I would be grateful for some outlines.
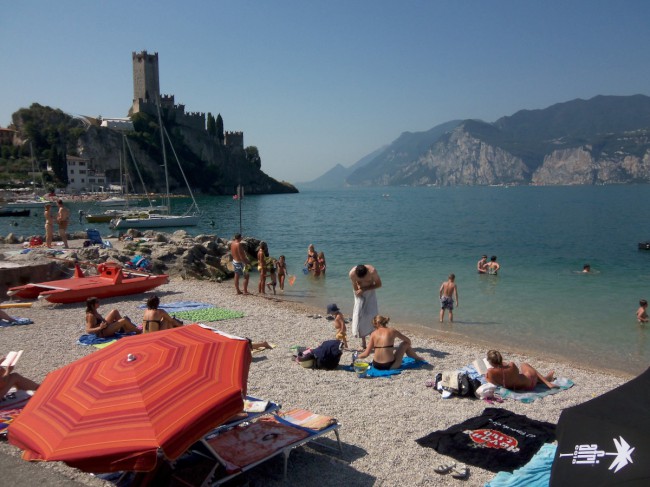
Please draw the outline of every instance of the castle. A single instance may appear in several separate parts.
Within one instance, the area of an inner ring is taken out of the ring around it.
[[[158,53],[150,54],[145,51],[138,53],[132,52],[133,74],[133,84],[134,94],[132,107],[129,111],[129,116],[141,112],[157,117],[157,100],[159,100],[161,109],[165,111],[166,115],[180,125],[199,131],[207,132],[205,112],[185,112],[185,105],[175,103],[174,95],[160,95]],[[224,146],[244,148],[243,132],[228,132],[224,132]]]

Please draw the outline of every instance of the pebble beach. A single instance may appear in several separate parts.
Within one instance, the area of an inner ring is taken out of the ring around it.
[[[234,480],[231,485],[304,485],[307,479],[317,479],[320,486],[399,486],[454,485],[462,481],[433,472],[436,466],[450,460],[431,449],[419,447],[415,440],[431,432],[444,429],[482,413],[484,407],[498,407],[539,420],[556,423],[563,409],[581,403],[606,392],[632,378],[615,372],[594,370],[544,357],[523,355],[516,350],[501,349],[504,357],[517,363],[528,362],[542,373],[554,370],[557,376],[569,378],[576,384],[570,389],[528,404],[510,400],[494,405],[475,399],[454,397],[446,399],[425,384],[440,371],[460,368],[485,355],[489,347],[455,340],[447,336],[424,335],[400,322],[389,323],[410,337],[415,351],[429,362],[428,366],[403,372],[389,378],[360,378],[341,367],[351,362],[351,352],[344,352],[340,367],[333,371],[303,369],[292,359],[290,347],[297,345],[315,347],[323,341],[335,337],[332,322],[325,319],[325,309],[312,309],[281,294],[236,295],[232,281],[214,282],[173,279],[170,283],[155,290],[162,303],[185,300],[199,301],[242,313],[244,317],[204,324],[225,332],[275,344],[276,348],[253,355],[247,391],[250,395],[280,403],[284,409],[297,407],[336,417],[341,425],[340,433],[344,454],[332,453],[309,445],[296,450],[290,455],[287,484],[282,477],[282,456],[276,457]],[[96,351],[95,347],[77,346],[76,341],[84,331],[84,303],[58,305],[38,300],[31,308],[6,310],[13,315],[32,319],[34,324],[0,328],[2,352],[25,349],[16,372],[41,382],[48,372]],[[36,479],[46,485],[110,485],[102,480],[59,463],[28,464],[20,459],[20,451],[3,439],[0,443],[0,463],[6,485],[34,485]],[[113,307],[139,323],[143,311],[139,308],[152,293],[102,300],[100,311],[105,314]],[[495,474],[470,466],[470,474],[464,485],[485,485]],[[360,340],[349,337],[350,347],[360,347]],[[252,274],[250,290],[257,288],[257,276]],[[381,310],[381,293],[379,289],[378,296]]]

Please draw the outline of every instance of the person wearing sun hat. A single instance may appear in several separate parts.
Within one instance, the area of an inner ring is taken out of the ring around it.
[[[336,332],[335,338],[343,343],[344,348],[348,348],[347,337],[347,331],[344,317],[337,305],[333,303],[327,306],[327,313],[334,317],[334,325]]]

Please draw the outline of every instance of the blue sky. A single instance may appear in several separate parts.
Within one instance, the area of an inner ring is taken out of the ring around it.
[[[77,114],[110,117],[125,116],[133,98],[131,52],[145,50],[159,53],[161,92],[171,94],[190,111],[222,113],[226,130],[244,130],[245,144],[259,147],[263,170],[276,179],[298,182],[314,179],[338,163],[348,166],[407,131],[422,131],[452,119],[477,118],[490,122],[521,109],[544,108],[555,103],[598,95],[650,94],[650,2],[640,1],[440,1],[330,0],[326,2],[277,0],[273,1],[65,0],[4,2],[0,16],[0,127],[9,125],[12,112],[36,102]]]

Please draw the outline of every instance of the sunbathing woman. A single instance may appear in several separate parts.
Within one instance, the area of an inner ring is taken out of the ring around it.
[[[12,372],[13,367],[0,367],[0,402],[12,387],[14,387],[18,390],[28,390],[33,391],[38,390],[39,384],[16,373]],[[4,361],[5,357],[0,358],[0,362]]]
[[[410,339],[395,329],[387,327],[390,319],[377,314],[373,320],[373,325],[375,329],[371,334],[366,349],[358,355],[358,358],[364,358],[369,356],[374,348],[374,356],[372,364],[375,369],[382,370],[396,369],[401,367],[404,354],[418,361],[424,361],[424,359],[417,355],[412,348]],[[395,338],[402,340],[400,344],[395,350]]]
[[[99,306],[99,299],[95,297],[87,298],[86,319],[86,333],[93,334],[100,338],[105,338],[112,337],[118,332],[134,332],[139,334],[141,332],[132,322],[127,316],[122,317],[116,309],[111,310],[104,319],[97,310]]]
[[[158,309],[160,302],[158,296],[154,295],[147,300],[147,308],[143,315],[143,323],[142,325],[143,333],[147,333],[157,331],[169,329],[182,326],[182,322],[171,316],[164,310]]]
[[[513,361],[504,365],[502,355],[497,350],[490,350],[487,354],[487,359],[492,368],[488,369],[486,376],[487,381],[493,384],[514,390],[533,390],[536,386],[539,378],[548,388],[554,388],[559,387],[551,383],[555,372],[552,371],[544,377],[527,363],[522,363],[520,370]]]

